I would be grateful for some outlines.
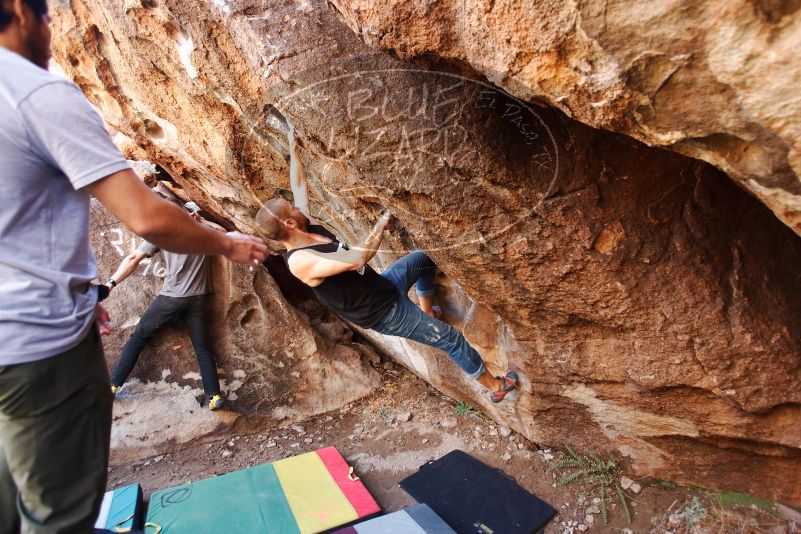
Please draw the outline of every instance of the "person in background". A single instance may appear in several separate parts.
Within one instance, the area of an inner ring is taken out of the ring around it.
[[[166,273],[163,285],[156,299],[148,306],[123,349],[120,357],[111,374],[111,391],[115,394],[125,381],[134,367],[144,346],[163,326],[177,319],[181,320],[188,333],[194,348],[200,369],[209,410],[217,410],[223,406],[215,360],[206,336],[206,324],[207,296],[211,291],[209,257],[204,255],[180,254],[162,251],[166,266]],[[144,240],[137,249],[123,259],[118,268],[105,284],[110,291],[134,273],[141,261],[158,253],[160,248]],[[187,202],[185,207],[199,224],[211,224],[203,220],[199,213],[200,209],[194,202]]]
[[[90,533],[106,487],[111,422],[112,397],[100,335],[111,330],[109,314],[97,303],[98,291],[90,282],[96,277],[96,266],[89,244],[89,201],[93,195],[130,230],[157,246],[176,253],[223,255],[234,261],[255,265],[264,260],[268,249],[262,240],[236,233],[222,233],[197,223],[184,210],[157,196],[139,180],[108,136],[104,123],[75,84],[48,72],[51,34],[46,0],[0,0],[0,197],[4,203],[0,213],[0,497],[0,533]]]

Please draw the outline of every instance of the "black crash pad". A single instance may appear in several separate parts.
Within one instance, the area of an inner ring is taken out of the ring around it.
[[[423,465],[418,472],[400,482],[400,487],[418,501],[426,504],[460,534],[532,534],[543,528],[556,514],[555,509],[524,489],[503,471],[490,467],[462,451],[456,449],[439,459]]]

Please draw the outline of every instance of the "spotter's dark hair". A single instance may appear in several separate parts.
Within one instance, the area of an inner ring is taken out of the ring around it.
[[[48,9],[47,0],[23,0],[23,3],[29,7],[40,19],[44,17],[48,14]],[[12,11],[6,7],[7,3],[6,0],[0,0],[0,31],[5,31],[12,21],[13,21],[14,15]]]

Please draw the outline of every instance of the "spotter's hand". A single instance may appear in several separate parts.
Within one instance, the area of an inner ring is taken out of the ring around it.
[[[224,255],[232,261],[239,263],[250,265],[253,271],[253,266],[257,265],[265,260],[269,251],[263,240],[237,232],[228,232],[226,236],[229,242],[227,251]]]

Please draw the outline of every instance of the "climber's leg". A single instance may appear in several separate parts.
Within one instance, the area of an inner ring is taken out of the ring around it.
[[[394,262],[389,268],[380,275],[388,279],[405,295],[414,283],[416,287],[416,292],[418,296],[420,309],[432,317],[436,317],[433,302],[435,291],[435,281],[436,265],[423,251],[415,251]]]
[[[460,332],[451,326],[427,314],[411,302],[406,296],[402,295],[396,302],[387,314],[373,329],[383,334],[407,338],[443,350],[467,374],[478,381],[491,392],[500,392],[504,390],[505,382],[489,373],[482,359],[475,349],[471,346]]]

